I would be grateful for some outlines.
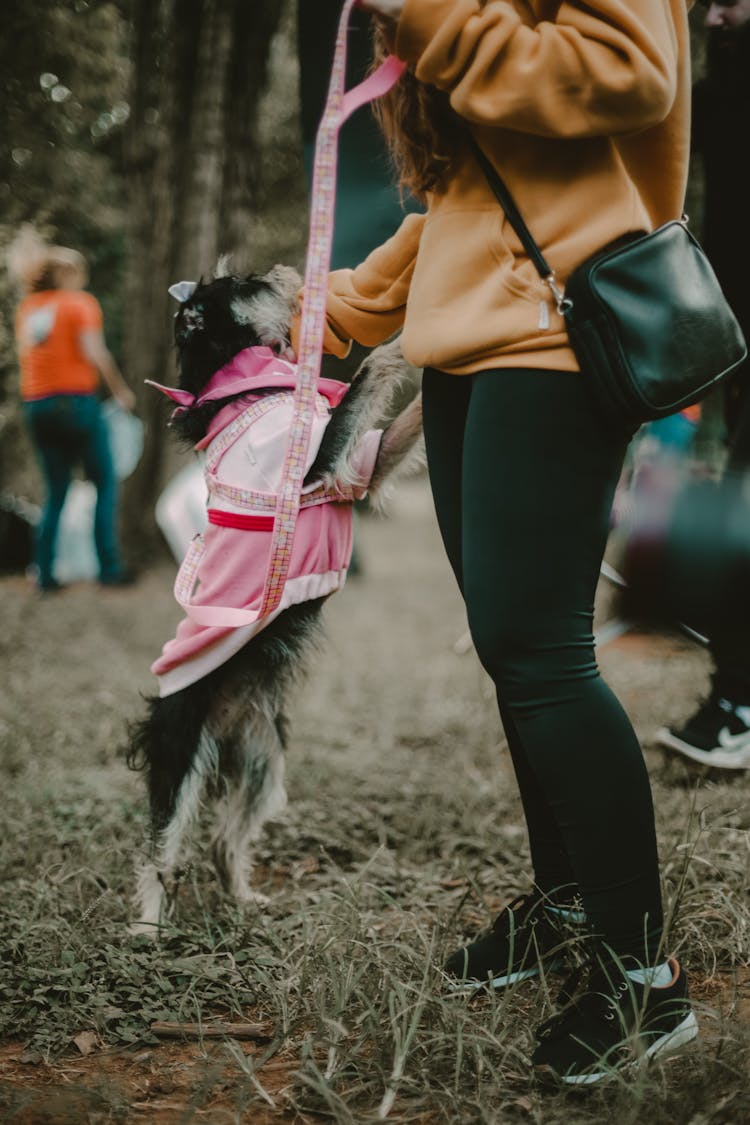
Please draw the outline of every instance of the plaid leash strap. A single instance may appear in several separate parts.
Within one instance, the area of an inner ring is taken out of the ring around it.
[[[304,299],[300,333],[297,381],[294,398],[294,418],[289,435],[278,496],[268,566],[259,616],[263,617],[276,609],[282,597],[289,566],[314,411],[315,395],[322,357],[328,276],[332,246],[339,130],[347,119],[357,108],[382,95],[396,83],[405,65],[392,56],[365,80],[349,92],[345,91],[347,35],[351,12],[358,0],[345,0],[339,24],[327,101],[316,138],[312,186],[311,216],[304,285]]]
[[[345,88],[347,37],[350,15],[359,0],[345,0],[338,29],[327,101],[316,138],[313,174],[310,225],[304,284],[304,293],[293,417],[288,438],[274,513],[274,522],[260,610],[252,610],[230,607],[192,605],[191,600],[205,546],[202,537],[197,537],[184,560],[175,584],[175,597],[188,615],[199,624],[224,627],[237,627],[252,623],[273,613],[281,602],[289,569],[313,420],[324,339],[327,289],[333,234],[339,130],[355,110],[387,92],[402,74],[406,65],[392,55],[362,82],[347,92]]]

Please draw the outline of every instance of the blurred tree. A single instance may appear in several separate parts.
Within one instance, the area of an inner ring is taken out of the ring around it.
[[[160,541],[152,513],[162,483],[164,458],[162,398],[143,388],[144,378],[173,381],[170,322],[175,308],[166,291],[171,283],[212,269],[220,253],[231,251],[234,265],[241,268],[249,261],[250,221],[259,175],[258,106],[267,81],[270,44],[283,11],[279,0],[134,0],[122,0],[123,9],[130,8],[132,27],[132,74],[129,117],[125,132],[124,167],[128,186],[128,263],[125,298],[125,332],[124,369],[141,400],[139,412],[147,425],[146,447],[140,465],[127,484],[124,507],[126,541],[135,540],[146,557]]]
[[[280,0],[37,0],[5,0],[0,51],[5,97],[0,126],[0,253],[22,222],[31,222],[55,240],[81,249],[91,264],[91,288],[103,303],[108,341],[139,398],[139,412],[148,426],[143,462],[127,484],[124,505],[125,537],[147,556],[161,543],[152,515],[164,472],[164,416],[157,396],[143,389],[144,378],[172,379],[170,282],[212,269],[220,253],[231,252],[236,268],[249,265],[250,240],[258,237],[257,203],[262,165],[257,111],[267,83],[271,42],[287,6]],[[14,398],[17,373],[12,327],[15,294],[3,270],[0,282],[0,422],[0,488],[34,481],[32,464]],[[298,138],[283,138],[285,150]]]
[[[119,168],[117,136],[129,113],[125,95],[128,75],[126,22],[115,3],[89,0],[7,0],[3,7],[3,31],[0,37],[0,72],[3,76],[3,111],[0,123],[0,254],[22,222],[31,222],[58,241],[78,247],[86,256],[91,267],[92,287],[103,303],[110,345],[120,352],[120,288],[124,250],[122,229],[123,187]],[[17,370],[12,325],[16,294],[5,271],[0,269],[0,400],[2,404],[0,454],[0,487],[11,485],[25,492],[33,479],[31,455],[26,447],[16,398]]]

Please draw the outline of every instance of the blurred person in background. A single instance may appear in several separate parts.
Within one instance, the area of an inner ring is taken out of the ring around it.
[[[507,181],[529,226],[563,281],[590,255],[631,229],[650,229],[681,215],[689,152],[689,40],[686,0],[596,0],[550,5],[539,0],[363,0],[363,6],[383,18],[381,44],[408,64],[398,83],[379,103],[405,183],[427,204],[427,215],[408,214],[397,232],[354,269],[334,270],[329,278],[328,324],[344,349],[351,338],[372,346],[403,327],[403,353],[423,371],[423,417],[430,482],[443,543],[464,599],[476,652],[493,682],[526,817],[533,868],[533,888],[507,905],[490,929],[447,959],[444,978],[451,989],[502,988],[553,967],[584,914],[592,956],[574,1002],[539,1029],[531,1061],[538,1075],[572,1085],[597,1083],[641,1059],[678,1050],[697,1035],[684,969],[666,953],[656,833],[648,773],[633,726],[597,668],[592,629],[594,594],[608,533],[612,499],[632,432],[627,424],[606,426],[592,402],[555,302],[505,221],[470,145],[471,134]]]
[[[21,375],[20,390],[26,423],[44,477],[45,499],[35,543],[36,581],[41,592],[52,592],[61,588],[54,576],[55,548],[60,516],[75,468],[80,465],[97,490],[94,524],[94,539],[100,568],[99,582],[107,587],[131,583],[133,577],[122,565],[118,537],[118,488],[106,425],[101,412],[98,391],[101,377],[119,406],[132,411],[136,399],[122,377],[104,339],[102,309],[95,297],[84,290],[88,277],[87,262],[77,250],[46,244],[34,230],[25,227],[12,243],[7,260],[10,270],[25,291],[16,311],[15,329]]]
[[[703,244],[746,337],[750,341],[750,285],[746,266],[750,256],[750,182],[744,165],[750,135],[750,0],[723,3],[704,2],[708,32],[706,75],[693,88],[693,147],[702,160],[705,186]],[[682,725],[661,729],[656,736],[658,743],[692,760],[720,769],[750,768],[750,622],[740,613],[711,636],[710,649],[713,663],[712,688],[707,698]],[[750,502],[747,491],[750,466],[750,358],[728,378],[723,394],[724,417],[729,448],[724,481],[717,499],[730,514],[734,505],[742,505],[750,525]]]

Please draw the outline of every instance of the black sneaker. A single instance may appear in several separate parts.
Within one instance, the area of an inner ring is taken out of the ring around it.
[[[38,592],[43,595],[58,593],[65,590],[66,586],[53,578],[51,578],[43,582],[42,581],[38,582],[37,587]]]
[[[131,569],[126,569],[112,574],[101,575],[98,581],[100,586],[107,587],[128,587],[134,585],[137,581],[137,575],[135,571]]]
[[[538,1077],[571,1086],[589,1086],[630,1068],[677,1053],[697,1036],[697,1021],[689,1003],[686,975],[676,960],[669,961],[673,974],[672,982],[665,987],[647,986],[629,978],[620,964],[609,960],[593,969],[582,994],[562,1012],[541,1026],[537,1032],[538,1044],[531,1058]]]
[[[682,727],[659,730],[655,737],[659,744],[696,762],[721,769],[750,769],[750,706],[737,705],[713,692],[696,712]]]
[[[553,922],[544,905],[544,898],[540,892],[516,897],[502,912],[489,930],[465,947],[452,953],[445,962],[444,971],[448,979],[448,988],[457,991],[472,991],[483,987],[502,988],[519,981],[540,975],[542,968],[553,969],[561,963],[571,936],[557,920]]]

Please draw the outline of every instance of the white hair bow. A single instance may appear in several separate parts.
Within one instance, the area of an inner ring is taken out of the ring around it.
[[[194,281],[183,280],[170,286],[168,290],[169,294],[180,303],[184,303],[188,301],[195,291],[197,287],[198,283]]]

